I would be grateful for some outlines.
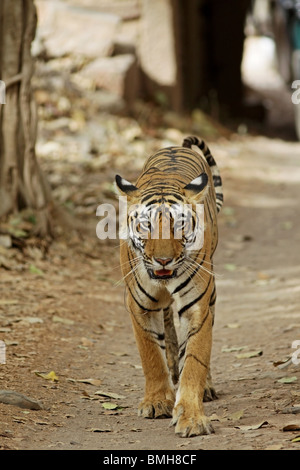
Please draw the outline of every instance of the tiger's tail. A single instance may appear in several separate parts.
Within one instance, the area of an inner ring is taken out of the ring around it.
[[[209,166],[210,166],[213,178],[214,185],[216,196],[216,202],[217,212],[221,212],[220,211],[222,207],[224,198],[223,199],[223,194],[222,181],[218,167],[208,147],[205,142],[197,137],[193,136],[188,136],[190,137],[185,138],[183,142],[182,146],[191,149],[193,145],[197,146],[201,151],[205,157]]]

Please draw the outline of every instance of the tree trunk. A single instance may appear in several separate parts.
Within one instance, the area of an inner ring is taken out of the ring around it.
[[[31,56],[31,44],[35,35],[37,19],[33,0],[1,0],[0,5],[0,78],[5,84],[6,89],[5,104],[0,104],[0,218],[4,218],[12,213],[29,207],[36,213],[37,222],[36,229],[41,236],[52,234],[50,212],[52,205],[50,190],[37,162],[35,151],[35,147],[37,128],[37,115],[31,87],[31,80],[33,72],[33,60]]]
[[[139,53],[141,66],[144,73],[145,88],[144,93],[155,98],[159,91],[163,91],[167,95],[169,107],[177,111],[191,110],[199,107],[214,114],[214,110],[222,109],[226,115],[237,115],[242,111],[243,91],[241,72],[241,66],[244,42],[244,29],[247,12],[252,0],[142,0],[142,23]]]
[[[176,40],[177,86],[177,97],[176,101],[181,109],[192,109],[209,101],[212,109],[216,101],[231,114],[240,113],[243,96],[241,72],[241,64],[243,53],[245,20],[248,9],[251,4],[251,0],[172,0],[174,24],[174,32]]]

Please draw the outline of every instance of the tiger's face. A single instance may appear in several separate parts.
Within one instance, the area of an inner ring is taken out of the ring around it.
[[[175,277],[186,256],[186,251],[194,241],[197,216],[190,205],[178,204],[169,205],[166,201],[158,204],[157,203],[146,206],[141,204],[131,207],[128,214],[127,223],[129,239],[136,254],[142,256],[145,268],[152,279],[168,279]]]
[[[161,194],[159,200],[155,197],[148,199],[143,205],[144,193],[122,178],[116,178],[117,185],[122,195],[126,194],[128,199],[127,226],[127,239],[138,260],[142,261],[145,269],[151,279],[165,281],[176,277],[178,273],[185,269],[185,262],[189,255],[189,251],[194,250],[203,242],[204,232],[204,225],[203,220],[204,214],[202,201],[204,196],[204,190],[207,184],[207,177],[205,173],[185,187],[176,200],[176,191],[170,199]]]

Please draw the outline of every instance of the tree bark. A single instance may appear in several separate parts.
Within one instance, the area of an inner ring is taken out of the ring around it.
[[[244,43],[244,30],[247,11],[251,4],[251,0],[157,0],[153,1],[143,0],[141,42],[143,46],[140,50],[140,62],[145,75],[145,94],[154,97],[160,89],[167,95],[170,108],[180,112],[194,109],[199,107],[208,112],[213,112],[215,107],[224,109],[226,115],[237,115],[242,111],[243,91],[241,72],[241,66]],[[163,13],[163,4],[166,10],[172,10],[172,15]],[[171,70],[169,80],[165,80],[166,72]]]
[[[37,162],[35,150],[37,127],[37,117],[36,108],[31,87],[31,80],[33,72],[33,60],[31,54],[31,44],[35,34],[37,20],[35,6],[33,0],[1,0],[0,5],[0,77],[6,85],[6,103],[0,106],[0,218],[4,218],[13,213],[28,207],[35,212],[37,220],[36,231],[42,236],[52,234],[51,223],[51,213],[52,203],[50,190]]]

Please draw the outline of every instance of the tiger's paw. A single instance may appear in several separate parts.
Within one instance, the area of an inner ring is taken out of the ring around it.
[[[208,384],[207,383],[204,392],[203,401],[206,402],[212,401],[218,399],[218,397],[216,391],[212,385]]]
[[[138,415],[145,418],[165,418],[172,417],[172,413],[174,405],[174,400],[172,399],[163,398],[149,399],[146,398],[140,403],[138,411]]]
[[[198,410],[194,411],[190,410],[186,412],[183,405],[178,404],[173,411],[173,415],[172,424],[176,425],[175,428],[175,433],[182,437],[191,437],[201,435],[207,435],[215,432],[211,424],[209,419],[205,415],[200,413]]]

